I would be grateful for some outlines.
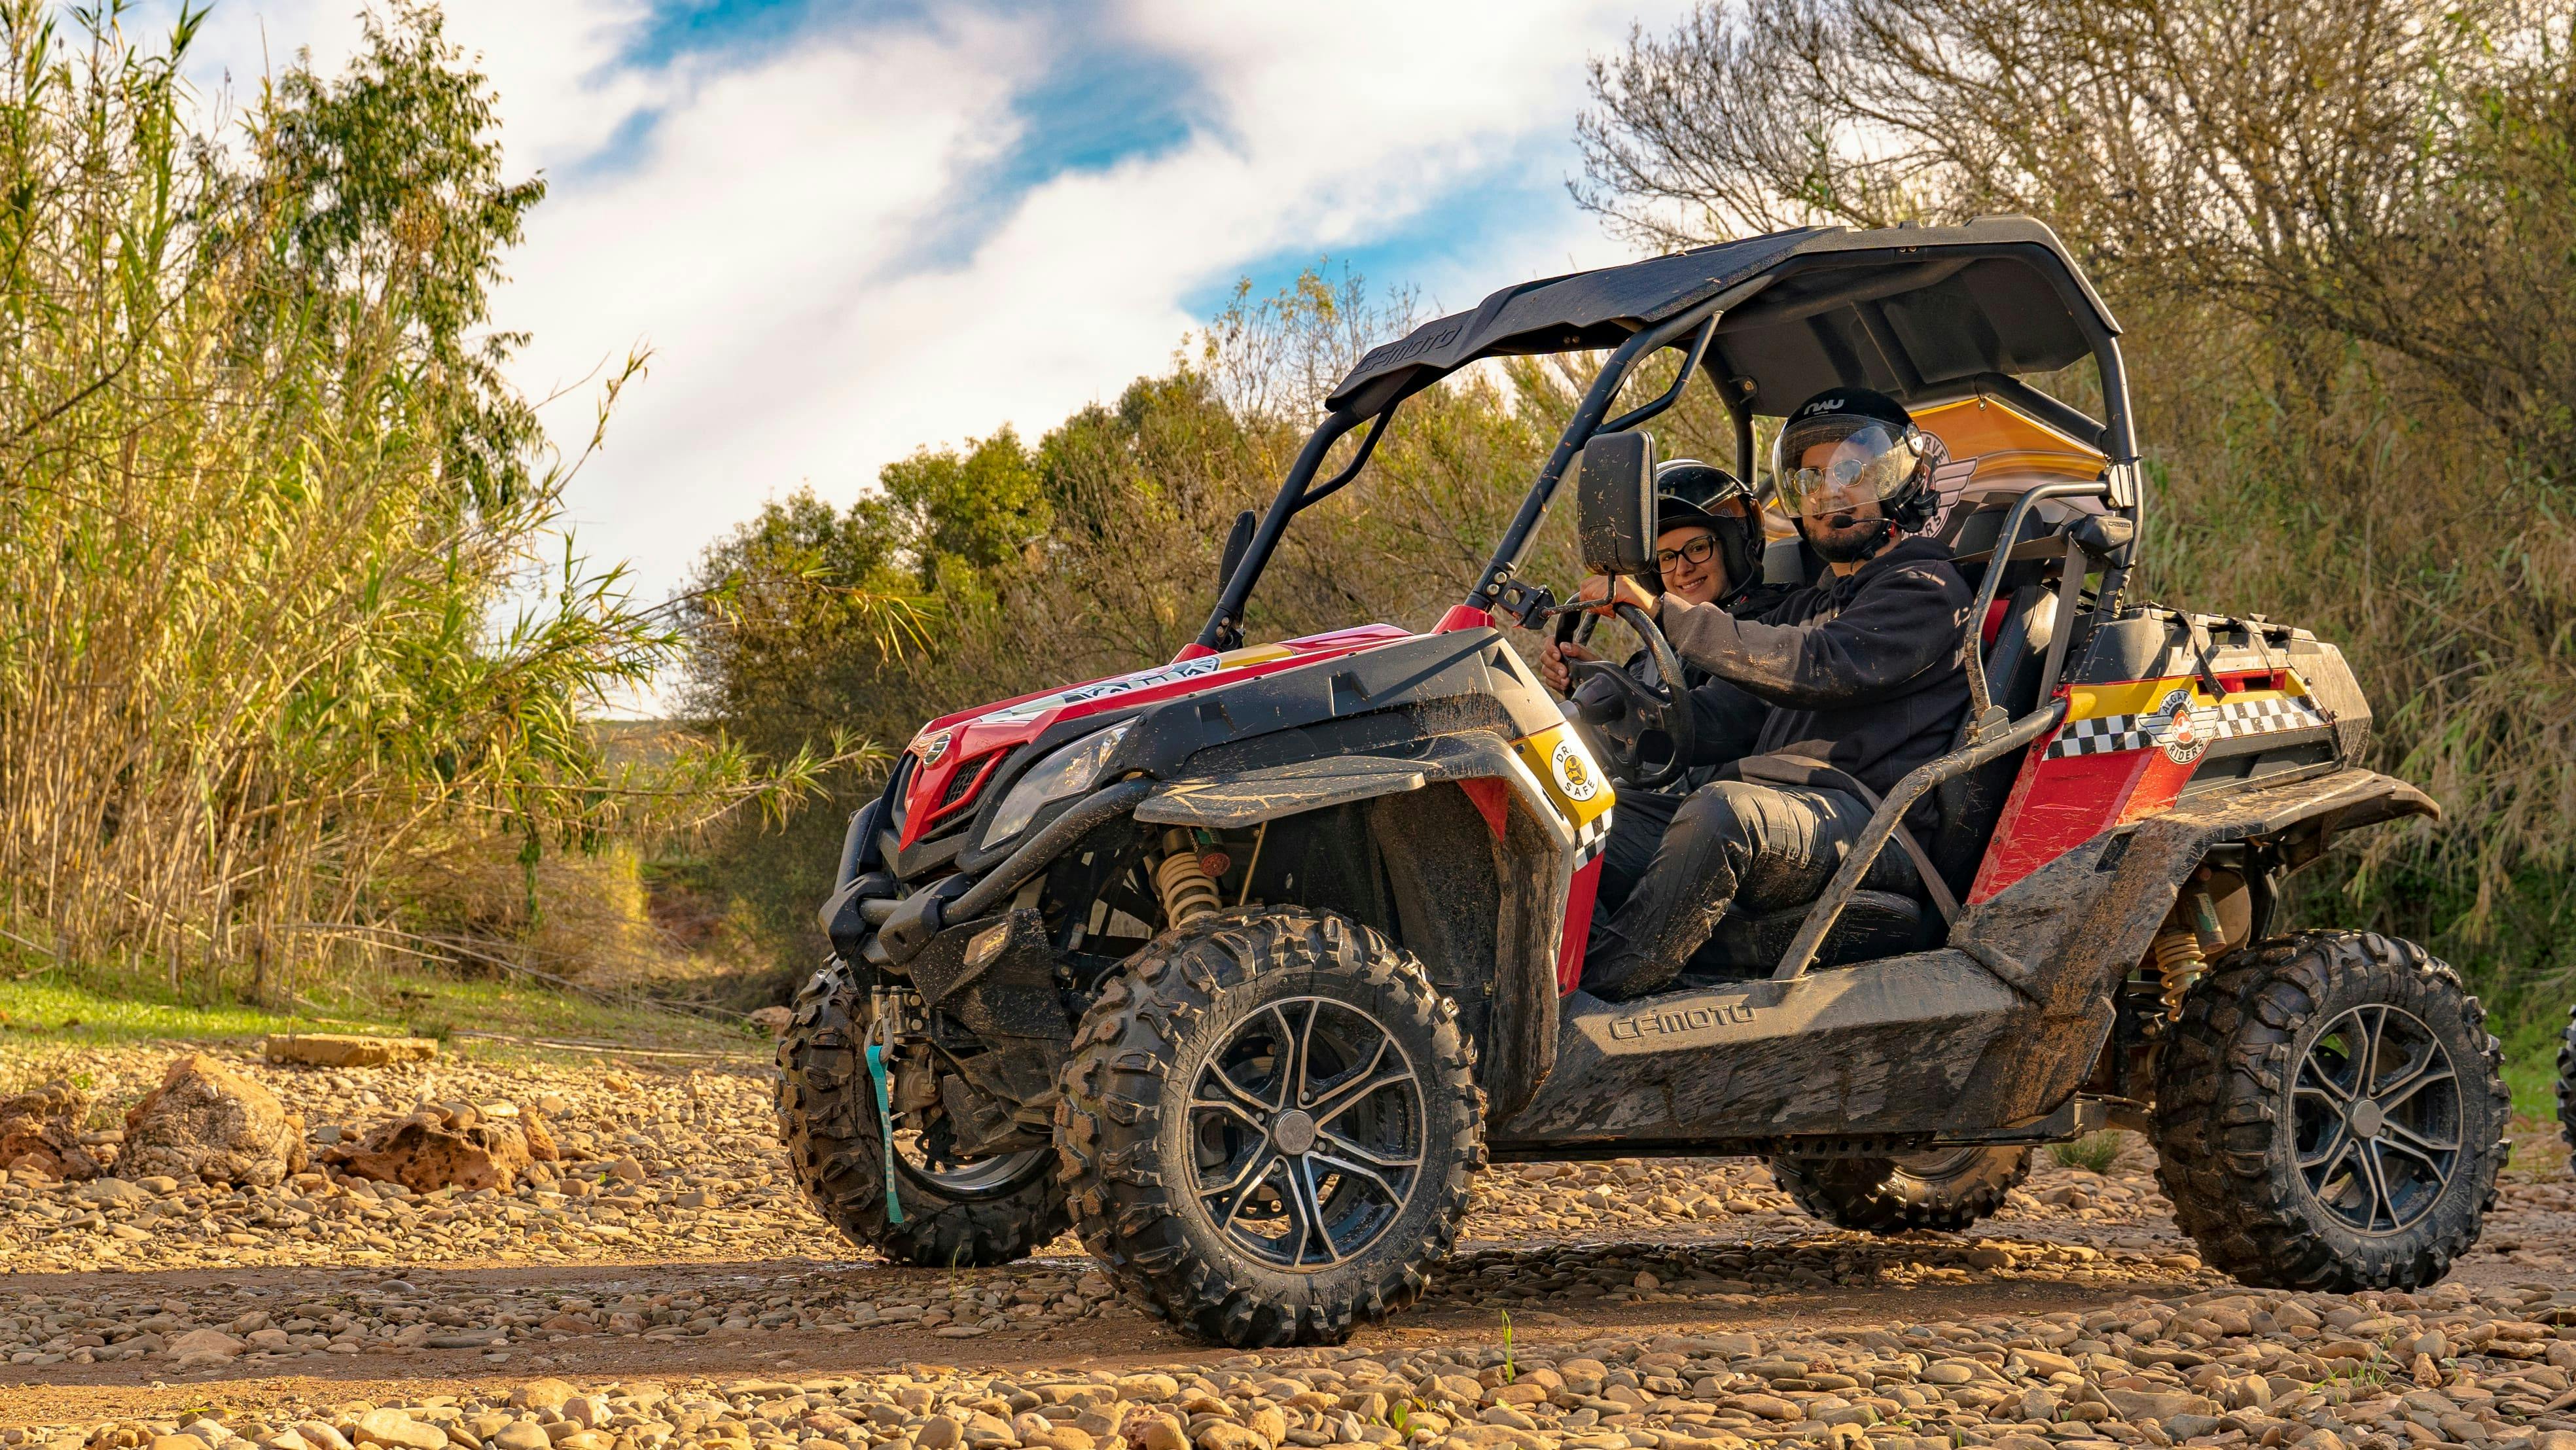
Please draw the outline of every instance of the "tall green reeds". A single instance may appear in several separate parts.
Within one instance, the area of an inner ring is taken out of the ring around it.
[[[613,779],[581,719],[600,692],[650,675],[673,641],[661,618],[628,605],[617,570],[588,569],[554,528],[570,460],[548,449],[531,410],[499,376],[515,338],[486,329],[487,294],[542,185],[503,180],[489,89],[442,38],[434,11],[397,8],[343,76],[288,69],[224,135],[206,130],[180,71],[201,12],[184,12],[164,44],[130,39],[116,9],[63,15],[49,0],[0,0],[0,913],[18,951],[70,964],[120,963],[189,990],[281,994],[318,962],[414,943],[401,913],[408,865],[453,859],[461,842],[534,880],[539,857],[619,828],[711,810],[746,780],[739,757],[719,748],[658,765],[650,778]]]

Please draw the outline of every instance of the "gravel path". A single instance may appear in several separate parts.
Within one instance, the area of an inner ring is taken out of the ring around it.
[[[2047,1161],[1977,1235],[1843,1235],[1797,1214],[1756,1163],[1700,1160],[1504,1167],[1484,1177],[1461,1249],[1425,1304],[1338,1350],[1231,1355],[1187,1343],[1118,1299],[1069,1239],[1009,1269],[955,1273],[889,1268],[857,1257],[798,1200],[772,1134],[761,1064],[552,1066],[458,1062],[335,1071],[273,1067],[238,1058],[306,1119],[318,1142],[428,1103],[516,1104],[543,1112],[576,1159],[559,1191],[414,1195],[308,1173],[273,1190],[214,1193],[156,1185],[0,1185],[0,1445],[339,1450],[345,1445],[591,1450],[832,1444],[906,1450],[1283,1450],[1287,1446],[1423,1445],[1445,1450],[1696,1450],[1793,1440],[1825,1450],[2215,1444],[2370,1450],[2436,1445],[2576,1450],[2576,1186],[2536,1134],[2480,1249],[2448,1283],[2419,1295],[2293,1296],[2248,1291],[2204,1270],[2172,1225],[2138,1144],[2101,1175]],[[20,1049],[5,1062],[0,1088],[79,1070],[109,1108],[140,1096],[170,1052],[95,1050],[50,1062]]]

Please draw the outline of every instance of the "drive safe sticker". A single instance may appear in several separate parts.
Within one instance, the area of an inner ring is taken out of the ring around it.
[[[1569,733],[1556,743],[1549,757],[1551,772],[1559,789],[1570,802],[1588,802],[1599,792],[1599,785],[1594,768],[1573,736]]]

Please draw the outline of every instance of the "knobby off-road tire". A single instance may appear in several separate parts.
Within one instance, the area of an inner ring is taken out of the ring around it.
[[[1077,1030],[1055,1123],[1060,1170],[1075,1224],[1091,1253],[1123,1287],[1203,1338],[1239,1347],[1333,1343],[1419,1298],[1432,1267],[1446,1255],[1468,1206],[1471,1175],[1483,1166],[1483,1102],[1453,1004],[1432,986],[1418,962],[1379,934],[1338,915],[1287,908],[1231,910],[1164,934],[1110,978]]]
[[[863,1001],[850,968],[836,961],[813,978],[795,1000],[792,1021],[778,1043],[777,1109],[781,1134],[799,1182],[818,1212],[850,1240],[901,1262],[930,1267],[984,1267],[1021,1258],[1057,1237],[1069,1223],[1046,1154],[1032,1155],[1025,1168],[981,1182],[946,1183],[897,1157],[896,1190],[904,1221],[894,1224],[886,1211],[884,1145],[873,1084],[864,1066]]]
[[[1849,1158],[1774,1156],[1767,1162],[1775,1183],[1810,1215],[1847,1229],[1885,1234],[1917,1229],[1957,1231],[2000,1210],[2009,1191],[2028,1177],[2031,1151],[2022,1147],[1933,1148],[1901,1157]]]
[[[2570,1149],[2571,1170],[2576,1170],[2576,1006],[2570,1009],[2570,1025],[2562,1036],[2557,1061],[2557,1103],[2562,1139]]]
[[[2160,1181],[2182,1226],[2210,1264],[2251,1285],[2306,1290],[2412,1289],[2436,1281],[2477,1241],[2504,1160],[2509,1104],[2498,1045],[2453,970],[2412,942],[2338,930],[2276,939],[2229,959],[2191,990],[2160,1066],[2155,1119]]]

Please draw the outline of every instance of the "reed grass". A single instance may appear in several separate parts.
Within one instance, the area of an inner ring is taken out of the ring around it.
[[[689,825],[749,795],[796,787],[804,758],[758,779],[721,743],[625,772],[606,765],[584,719],[606,692],[650,677],[675,648],[668,613],[633,606],[620,570],[587,565],[560,529],[562,492],[641,358],[613,370],[585,445],[556,451],[498,371],[518,339],[488,329],[485,298],[542,184],[503,179],[489,89],[441,37],[435,12],[404,7],[370,25],[366,50],[337,78],[296,66],[266,85],[227,135],[179,78],[200,14],[186,11],[163,42],[135,41],[116,8],[65,16],[45,0],[0,0],[0,909],[18,951],[82,971],[153,975],[170,991],[282,1001],[316,971],[382,959],[372,930],[417,907],[417,883],[462,852],[519,872],[532,909],[540,863],[618,834]]]

